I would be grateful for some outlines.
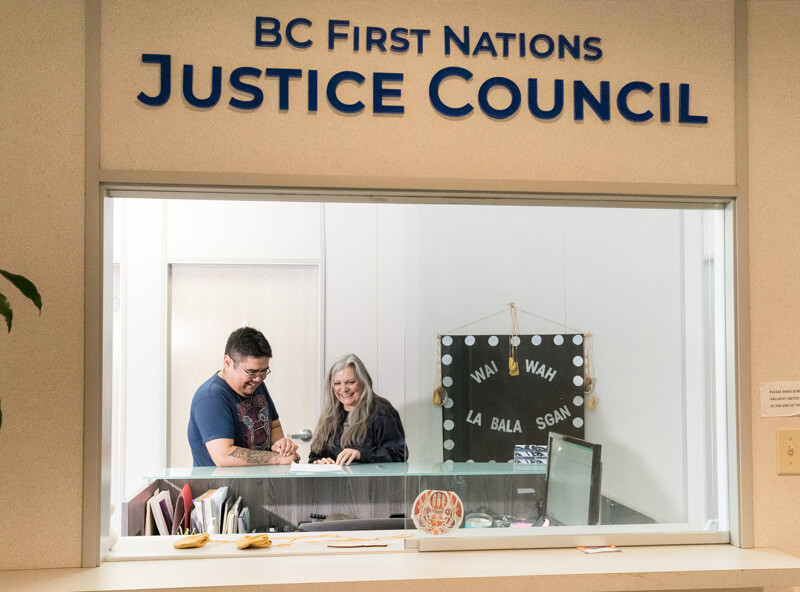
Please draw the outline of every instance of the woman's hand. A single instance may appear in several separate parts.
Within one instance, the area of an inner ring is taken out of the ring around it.
[[[354,461],[360,459],[360,453],[358,450],[350,448],[345,448],[338,455],[336,460],[336,464],[341,465],[349,465]]]
[[[320,459],[316,460],[311,464],[335,464],[334,460],[330,458],[322,458]]]

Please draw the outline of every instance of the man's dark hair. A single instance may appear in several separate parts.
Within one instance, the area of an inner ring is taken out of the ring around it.
[[[272,357],[272,352],[270,344],[262,333],[256,329],[249,327],[243,327],[232,332],[227,341],[225,349],[225,354],[233,358],[240,360],[247,357]]]

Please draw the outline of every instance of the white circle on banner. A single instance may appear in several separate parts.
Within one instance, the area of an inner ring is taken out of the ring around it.
[[[575,396],[573,400],[573,404],[577,407],[579,407],[583,405],[584,404],[584,400],[582,396],[578,395],[579,396]]]
[[[493,464],[497,462],[493,459],[491,459],[487,462],[491,464]]]
[[[517,346],[519,346],[521,341],[518,335],[511,338],[511,344],[516,347]]]
[[[450,459],[449,459],[444,462],[445,469],[452,471],[454,468],[454,461]]]
[[[472,459],[469,459],[465,462],[468,463],[473,463],[476,462]]]
[[[576,428],[580,428],[583,426],[584,422],[582,418],[578,417],[575,417],[572,422],[574,427]]]
[[[538,346],[542,343],[542,339],[540,335],[536,335],[531,338],[531,342],[534,346]]]
[[[561,345],[564,343],[564,339],[562,335],[557,335],[554,337],[554,341],[555,345]]]
[[[453,384],[453,380],[451,377],[447,376],[445,377],[444,377],[442,382],[445,387],[451,387]]]
[[[442,345],[447,346],[448,346],[452,345],[453,341],[452,337],[450,336],[444,336],[442,339]]]
[[[445,365],[450,365],[452,362],[452,356],[448,354],[445,354],[442,358],[442,363]]]
[[[453,407],[454,403],[452,398],[448,397],[446,401],[444,402],[443,406],[448,409]]]
[[[579,387],[583,385],[584,381],[583,377],[579,375],[575,375],[573,379],[573,383],[574,385]]]
[[[499,341],[498,337],[496,336],[491,336],[488,340],[488,344],[493,347],[497,345],[498,345]]]
[[[581,335],[574,335],[572,340],[575,345],[579,345],[583,343],[583,336]]]
[[[446,450],[452,450],[454,447],[454,441],[449,439],[444,441],[443,446]]]
[[[475,337],[471,335],[468,335],[465,339],[465,343],[467,346],[471,346],[474,345],[475,341]]]
[[[573,364],[577,367],[579,367],[583,365],[584,361],[582,356],[575,356],[573,359]]]
[[[454,423],[452,420],[448,419],[443,422],[443,428],[448,431],[453,429],[454,427]]]

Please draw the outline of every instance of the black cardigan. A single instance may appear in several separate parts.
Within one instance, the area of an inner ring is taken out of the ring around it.
[[[349,446],[360,451],[360,463],[400,462],[405,462],[409,456],[405,440],[404,430],[398,413],[386,399],[376,397],[376,406],[371,417],[365,441],[356,446]],[[346,413],[336,429],[332,441],[327,444],[323,452],[318,454],[312,451],[309,456],[310,463],[323,458],[330,458],[334,460],[343,449],[341,442],[342,433],[347,415]]]

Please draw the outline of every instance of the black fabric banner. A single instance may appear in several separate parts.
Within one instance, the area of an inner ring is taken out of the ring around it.
[[[509,371],[510,335],[448,335],[441,337],[442,380],[449,396],[442,408],[443,431],[443,460],[485,462],[489,461],[506,462],[513,459],[515,444],[547,444],[548,433],[552,431],[584,438],[584,355],[583,336],[579,334],[540,335],[516,335],[515,340],[519,374],[513,377]]]

